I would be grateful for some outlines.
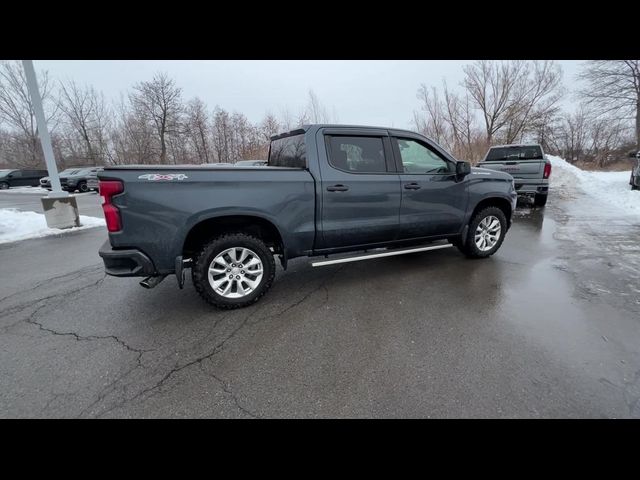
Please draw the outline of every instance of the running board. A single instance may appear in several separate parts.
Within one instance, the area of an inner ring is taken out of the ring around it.
[[[391,256],[434,250],[451,247],[454,246],[451,244],[442,244],[438,245],[400,250],[389,251],[381,253],[363,255],[332,260],[321,261],[311,263],[312,267],[316,267],[358,261]]]

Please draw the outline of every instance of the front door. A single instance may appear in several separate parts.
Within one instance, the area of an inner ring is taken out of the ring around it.
[[[321,161],[321,180],[320,184],[322,200],[321,217],[322,236],[319,247],[329,249],[392,241],[397,238],[399,227],[399,215],[401,195],[399,175],[395,170],[388,134],[383,130],[364,130],[347,133],[339,129],[335,134],[319,132],[319,140],[321,141],[320,158],[325,152],[329,162]]]
[[[392,143],[395,154],[399,161],[400,176],[402,187],[402,196],[400,216],[400,238],[405,239],[459,233],[463,225],[468,200],[466,182],[460,182],[456,175],[455,163],[447,159],[424,141],[410,138],[392,137]]]

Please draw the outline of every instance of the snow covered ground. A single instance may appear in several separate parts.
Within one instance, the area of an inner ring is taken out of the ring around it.
[[[551,183],[551,188],[567,188],[576,187],[594,199],[614,208],[621,213],[640,216],[640,191],[631,191],[629,183],[631,171],[613,172],[603,172],[585,171],[556,156],[547,155],[552,164]]]
[[[4,190],[0,190],[1,193],[20,194],[27,194],[44,196],[48,194],[49,191],[40,187],[30,187],[27,186],[23,187],[13,187]],[[76,196],[81,195],[90,195],[95,192],[87,192],[85,193],[77,193],[71,194]]]
[[[48,190],[44,189],[40,187],[34,187],[25,186],[21,187],[12,187],[8,189],[2,190],[0,191],[3,193],[26,194],[40,194],[44,196],[48,193]]]
[[[5,243],[34,238],[97,227],[106,225],[104,219],[80,215],[80,219],[81,227],[66,229],[52,229],[47,227],[44,215],[35,212],[25,211],[21,211],[14,209],[0,209],[0,244]]]

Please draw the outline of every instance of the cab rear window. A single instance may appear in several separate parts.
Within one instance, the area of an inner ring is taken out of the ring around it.
[[[532,145],[534,146],[519,146],[499,147],[491,148],[487,154],[486,161],[513,160],[520,160],[543,159],[543,154],[542,149],[538,146]]]
[[[304,134],[299,134],[278,139],[271,141],[268,163],[269,166],[287,167],[296,168],[307,168],[306,151],[306,146],[304,138]]]

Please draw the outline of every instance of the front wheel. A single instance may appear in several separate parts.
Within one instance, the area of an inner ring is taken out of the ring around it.
[[[470,258],[484,258],[494,254],[500,248],[507,230],[507,222],[503,211],[496,207],[487,207],[474,215],[470,222],[468,232],[464,244],[460,243],[456,245],[460,251]]]
[[[275,275],[275,261],[272,253],[266,244],[260,239],[244,233],[235,233],[218,236],[202,247],[192,268],[192,279],[196,290],[205,301],[218,308],[229,309],[244,307],[256,302],[266,293],[271,286]]]
[[[84,193],[88,192],[89,190],[88,186],[86,182],[82,182],[78,184],[77,188],[79,192]]]
[[[9,188],[9,184],[5,182],[0,182],[0,190],[10,189]]]

